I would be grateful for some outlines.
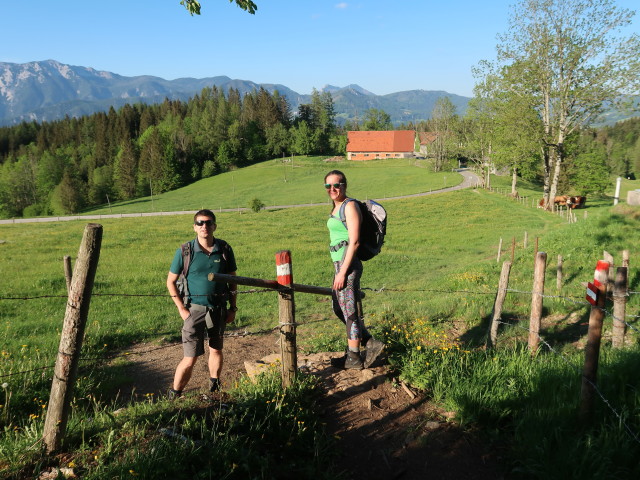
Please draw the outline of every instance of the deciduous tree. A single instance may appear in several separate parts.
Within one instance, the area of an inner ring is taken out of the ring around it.
[[[456,108],[448,97],[442,97],[437,100],[431,114],[431,118],[428,123],[431,131],[436,133],[437,135],[434,141],[434,169],[436,172],[441,171],[447,161],[457,153],[458,138],[457,137],[457,128],[458,118],[456,112]]]
[[[201,5],[200,1],[196,0],[181,0],[180,4],[184,6],[191,15],[200,15],[201,11]],[[255,14],[255,13],[258,8],[254,2],[250,0],[229,0],[230,3],[236,2],[237,6],[251,14]]]
[[[380,131],[393,130],[393,126],[390,115],[383,110],[374,108],[370,108],[365,112],[364,116],[364,120],[361,128],[366,131],[369,130],[376,131]]]
[[[613,0],[520,0],[511,14],[508,31],[499,37],[497,61],[492,70],[493,74],[501,75],[510,91],[526,99],[539,112],[543,126],[540,141],[543,153],[544,195],[547,207],[550,208],[549,198],[556,196],[558,181],[565,157],[565,141],[570,134],[581,126],[590,124],[600,115],[605,105],[618,103],[640,89],[640,40],[637,34],[623,35],[621,29],[629,25],[636,12],[616,6]]]

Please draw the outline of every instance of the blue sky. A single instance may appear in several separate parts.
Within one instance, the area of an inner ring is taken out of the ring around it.
[[[255,82],[284,84],[298,93],[306,94],[327,84],[338,86],[356,84],[378,95],[413,89],[440,90],[471,97],[475,80],[470,70],[482,59],[491,59],[495,56],[496,35],[506,30],[511,0],[478,1],[474,0],[363,0],[345,1],[305,0],[255,0],[259,10],[252,16],[225,0],[202,0],[202,16],[192,16],[175,0],[31,0],[3,2],[0,41],[0,61],[16,63],[53,59],[67,64],[91,67],[127,76],[152,75],[170,80],[183,77],[201,78],[222,75]],[[637,8],[637,0],[619,0],[618,5],[629,9]],[[638,32],[640,23],[636,15],[631,31]]]

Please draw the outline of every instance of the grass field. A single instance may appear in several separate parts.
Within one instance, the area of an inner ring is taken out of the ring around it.
[[[423,161],[411,159],[377,160],[366,162],[339,161],[325,162],[323,157],[294,157],[263,162],[243,169],[232,171],[201,180],[181,189],[154,196],[116,203],[89,210],[83,213],[129,213],[175,211],[194,211],[205,207],[215,210],[233,208],[247,208],[254,198],[261,200],[266,206],[283,205],[315,204],[327,202],[326,191],[322,188],[324,175],[331,170],[336,169],[343,171],[349,180],[349,194],[357,198],[381,198],[426,192],[459,184],[463,178],[455,172],[432,172]]]
[[[478,189],[384,202],[389,215],[388,237],[382,254],[364,265],[365,313],[373,332],[386,339],[401,377],[459,415],[460,423],[482,427],[490,437],[512,445],[506,461],[525,478],[568,478],[576,471],[590,478],[634,478],[640,447],[627,430],[640,431],[637,329],[638,295],[629,296],[629,348],[615,353],[608,348],[611,316],[606,319],[602,361],[603,391],[621,417],[599,402],[595,426],[583,432],[573,421],[579,387],[580,329],[567,321],[572,314],[585,321],[588,315],[582,282],[591,281],[596,263],[606,249],[619,260],[622,249],[631,250],[630,291],[639,291],[640,277],[635,266],[640,250],[638,231],[639,210],[622,204],[612,209],[610,198],[590,201],[574,225],[557,215],[523,205],[503,195]],[[37,453],[24,454],[40,435],[51,379],[49,366],[53,364],[66,303],[62,256],[76,256],[85,221],[0,226],[0,271],[4,279],[0,292],[0,327],[3,339],[0,368],[0,425],[6,433],[0,443],[0,471],[17,478],[38,461]],[[164,342],[178,335],[175,308],[166,293],[165,280],[174,250],[193,235],[190,215],[103,219],[104,236],[83,349],[85,358],[104,357],[139,341]],[[172,443],[150,441],[149,432],[158,425],[145,419],[159,417],[192,432],[206,429],[192,410],[179,411],[163,402],[129,406],[124,420],[113,420],[111,403],[100,396],[119,381],[117,367],[85,360],[78,383],[70,428],[71,447],[102,459],[85,463],[88,479],[140,470],[150,476],[171,459],[142,447],[148,441],[159,452],[170,452]],[[327,250],[326,221],[328,205],[258,212],[220,212],[218,235],[234,246],[240,276],[275,279],[275,251],[292,250],[294,282],[329,287],[332,276]],[[296,295],[296,310],[302,350],[340,349],[343,334],[325,297]],[[531,299],[534,240],[548,256],[545,316],[559,321],[546,325],[542,335],[552,348],[533,358],[523,349]],[[374,167],[331,165],[347,172],[353,196],[400,195],[403,181],[418,191],[422,188],[411,172],[424,172],[423,185],[441,183],[444,175],[437,177],[413,165],[398,167],[399,176],[392,182]],[[509,259],[512,239],[516,239],[512,272],[504,316],[514,326],[501,328],[503,347],[491,353],[482,349],[503,260]],[[277,325],[277,296],[272,292],[241,294],[237,329],[256,331]],[[323,202],[322,177],[327,165],[311,158],[298,182],[307,187],[273,198],[276,204]],[[261,386],[241,389],[237,403],[251,409],[280,394],[271,379]],[[206,200],[204,184],[223,181],[215,176],[167,199],[167,210],[199,209],[179,201]],[[254,187],[237,187],[249,199],[261,178],[277,178],[277,172],[292,167],[277,162],[249,169]],[[283,400],[277,410],[262,410],[275,433],[279,422],[294,421]],[[310,408],[307,398],[315,386],[306,383],[292,398],[289,408]],[[232,427],[259,441],[258,428],[239,413]],[[555,289],[555,258],[563,255],[565,282],[560,292]],[[243,456],[242,438],[229,444],[228,466]],[[300,448],[317,446],[320,440],[299,429]],[[615,458],[616,464],[594,465],[590,456]],[[271,188],[264,186],[255,196],[265,201]],[[197,449],[184,448],[181,455],[196,458]],[[503,239],[503,258],[496,260],[499,238]],[[312,200],[302,200],[303,190],[314,191]],[[137,454],[130,460],[126,452],[134,443]],[[206,433],[201,442],[218,442]],[[534,195],[536,186],[521,185]],[[393,188],[382,193],[380,182]],[[83,420],[89,417],[96,419],[90,427]],[[507,181],[496,177],[494,186]],[[522,244],[527,231],[528,247]]]

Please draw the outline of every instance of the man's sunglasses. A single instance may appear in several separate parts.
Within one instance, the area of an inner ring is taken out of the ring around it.
[[[195,221],[195,225],[200,226],[201,226],[205,225],[209,227],[213,225],[214,224],[213,220],[207,220],[201,221],[203,220],[197,220],[199,221]]]
[[[345,183],[341,182],[340,183],[326,184],[324,184],[325,189],[329,190],[332,187],[339,189]]]

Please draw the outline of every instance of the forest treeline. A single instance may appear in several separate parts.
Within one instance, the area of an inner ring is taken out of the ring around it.
[[[0,216],[5,218],[71,214],[90,207],[169,191],[213,175],[268,159],[294,155],[345,155],[347,130],[379,130],[394,129],[387,112],[371,109],[365,113],[360,124],[337,125],[331,93],[313,90],[310,104],[301,104],[294,116],[286,97],[262,89],[242,96],[232,88],[226,93],[214,86],[185,102],[166,100],[159,105],[135,104],[80,118],[68,118],[53,122],[24,122],[16,126],[0,128]],[[428,122],[402,125],[397,128],[438,133],[428,156],[435,171],[458,166],[459,160],[510,172],[536,181],[541,179],[540,147],[534,144],[520,145],[524,136],[507,117],[503,134],[499,129],[492,132],[492,155],[488,156],[477,139],[484,126],[483,121],[472,113],[459,117],[450,101],[444,97],[435,107]],[[632,118],[607,127],[580,129],[566,141],[567,158],[559,182],[559,192],[582,194],[602,193],[609,186],[611,174],[633,179],[640,170],[640,118]]]
[[[345,151],[346,137],[336,126],[333,100],[330,93],[313,90],[311,103],[300,105],[294,117],[286,97],[261,89],[242,96],[233,88],[226,93],[215,86],[204,90],[186,102],[168,100],[156,105],[136,104],[80,118],[68,118],[53,122],[24,122],[16,126],[0,128],[0,215],[4,217],[26,217],[75,213],[92,206],[165,192],[231,169],[286,155],[331,154]]]

